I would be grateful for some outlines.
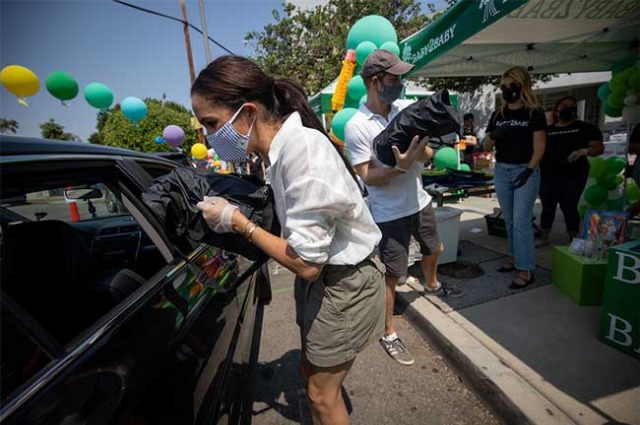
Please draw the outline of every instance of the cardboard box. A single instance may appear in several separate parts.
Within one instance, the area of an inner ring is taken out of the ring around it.
[[[583,256],[574,254],[569,251],[568,246],[553,246],[552,261],[551,280],[553,285],[560,291],[566,295],[579,305],[600,305],[602,302],[602,297],[607,267],[607,260],[604,258],[598,261],[594,261]]]
[[[599,339],[605,343],[635,358],[640,360],[640,241],[636,240],[612,247],[608,250],[608,265],[602,303]]]

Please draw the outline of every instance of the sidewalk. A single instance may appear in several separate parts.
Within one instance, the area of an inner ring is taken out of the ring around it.
[[[469,198],[459,203],[445,205],[463,210],[459,231],[460,254],[457,259],[478,263],[485,273],[472,279],[453,278],[441,276],[442,280],[463,290],[465,294],[462,298],[450,300],[421,296],[422,285],[405,285],[397,287],[398,308],[442,354],[483,402],[506,423],[563,424],[627,424],[640,425],[640,362],[599,341],[597,337],[600,315],[600,306],[579,306],[550,284],[551,254],[553,244],[566,244],[562,214],[558,211],[550,245],[537,250],[536,283],[520,293],[505,290],[512,275],[495,273],[495,268],[501,264],[507,251],[507,239],[488,235],[484,217],[499,205],[494,198]],[[539,217],[539,203],[535,215]]]

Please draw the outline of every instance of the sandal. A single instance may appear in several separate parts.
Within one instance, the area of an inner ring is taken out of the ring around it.
[[[509,262],[497,269],[497,271],[501,273],[505,273],[510,272],[515,270],[515,265],[513,262]]]
[[[534,277],[533,273],[529,271],[528,273],[530,278],[526,279],[521,275],[519,274],[514,278],[509,286],[509,289],[516,290],[522,289],[531,284],[534,282]],[[520,282],[525,282],[523,283],[518,283]]]

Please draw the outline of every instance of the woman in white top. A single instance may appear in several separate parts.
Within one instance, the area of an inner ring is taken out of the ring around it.
[[[348,424],[349,419],[340,388],[356,356],[370,341],[378,339],[383,331],[384,309],[384,268],[374,253],[381,236],[365,204],[352,172],[342,156],[334,146],[307,102],[303,90],[290,80],[269,78],[252,60],[236,56],[223,56],[213,61],[199,75],[191,89],[192,104],[196,117],[208,132],[207,140],[222,160],[232,161],[244,158],[249,153],[258,153],[267,166],[267,179],[274,190],[276,211],[282,228],[282,237],[271,234],[250,221],[225,200],[218,198],[213,204],[202,202],[197,205],[214,231],[239,233],[297,276],[295,283],[298,303],[297,322],[301,326],[302,344],[301,371],[307,382],[307,391],[314,415],[321,423]]]

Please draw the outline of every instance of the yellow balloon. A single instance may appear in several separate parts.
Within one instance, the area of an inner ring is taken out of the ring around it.
[[[29,69],[18,65],[8,65],[0,71],[0,79],[7,90],[19,97],[25,97],[32,96],[38,92],[40,87],[39,79],[35,73]]]
[[[198,160],[199,160],[203,159],[207,157],[207,148],[204,144],[200,143],[195,143],[191,148],[191,152],[192,156]]]

